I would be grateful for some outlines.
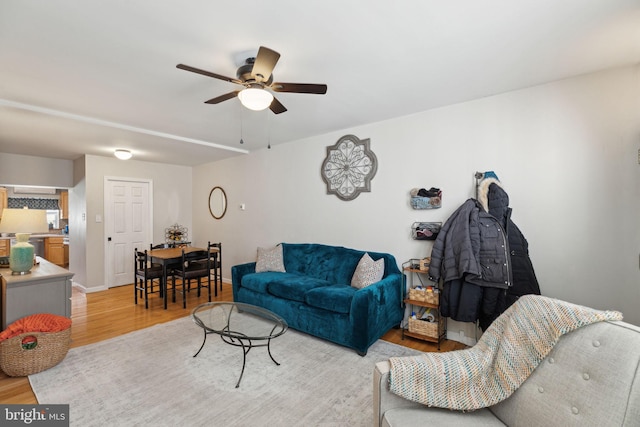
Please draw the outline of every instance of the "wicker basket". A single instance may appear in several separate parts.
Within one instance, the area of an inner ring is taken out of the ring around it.
[[[441,196],[431,197],[427,197],[411,196],[410,203],[413,209],[419,209],[417,210],[428,209],[436,209],[441,207]]]
[[[439,294],[434,292],[428,292],[424,289],[420,289],[410,288],[409,291],[409,299],[411,300],[430,303],[431,304],[438,305],[439,302],[438,299]]]
[[[64,359],[68,351],[70,345],[71,327],[58,332],[27,332],[5,340],[0,343],[0,367],[8,376],[15,377],[31,375],[53,367]],[[23,344],[23,340],[29,337],[35,337],[35,344]]]
[[[416,333],[427,336],[435,338],[439,337],[439,331],[438,327],[440,322],[430,322],[423,320],[409,318],[409,322],[408,327],[409,332]]]
[[[409,298],[410,300],[419,301],[424,301],[426,293],[425,291],[417,289],[412,288],[410,289],[409,290]]]

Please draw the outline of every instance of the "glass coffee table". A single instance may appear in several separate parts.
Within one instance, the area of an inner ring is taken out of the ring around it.
[[[238,388],[243,375],[246,363],[246,356],[253,347],[267,347],[269,356],[276,365],[281,365],[273,357],[270,350],[271,340],[285,333],[288,328],[286,321],[274,313],[264,308],[244,303],[226,302],[208,302],[195,307],[191,313],[194,322],[204,330],[204,338],[201,347],[193,357],[197,356],[203,348],[208,334],[218,334],[225,343],[243,348],[243,366],[236,387]]]

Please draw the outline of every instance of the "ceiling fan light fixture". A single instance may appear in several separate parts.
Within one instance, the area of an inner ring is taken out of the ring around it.
[[[256,111],[260,111],[268,108],[271,104],[274,98],[272,94],[268,91],[264,89],[260,88],[246,88],[238,93],[238,97],[241,101],[242,105],[249,109]]]
[[[132,157],[132,153],[128,150],[120,149],[116,149],[114,153],[115,157],[122,160],[127,160],[131,158]]]

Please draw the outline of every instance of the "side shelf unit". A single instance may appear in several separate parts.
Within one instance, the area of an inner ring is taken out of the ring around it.
[[[409,288],[405,282],[403,290],[408,290],[403,302],[409,307],[409,317],[406,322],[403,322],[402,335],[402,340],[406,336],[417,339],[436,343],[440,351],[440,344],[446,335],[446,319],[440,315],[439,306],[440,291],[436,290],[434,285],[425,285],[421,275],[428,275],[428,270],[423,270],[414,267],[412,260],[403,264],[403,277],[405,281],[409,275]],[[419,285],[413,282],[417,278],[421,287],[433,286],[435,291],[431,292],[420,291],[415,288]],[[423,313],[427,313],[428,320],[419,318],[413,318],[411,313],[417,313],[421,318]]]

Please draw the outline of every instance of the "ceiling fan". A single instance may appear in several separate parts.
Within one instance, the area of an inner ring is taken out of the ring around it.
[[[216,104],[233,98],[237,96],[245,107],[255,110],[262,110],[268,108],[277,115],[288,110],[268,91],[281,92],[315,94],[327,94],[327,84],[286,83],[280,82],[273,82],[273,70],[280,57],[279,53],[265,47],[261,46],[256,57],[246,59],[245,64],[239,67],[236,73],[237,78],[232,78],[178,63],[177,68],[244,86],[243,90],[232,91],[204,102],[208,104]]]

